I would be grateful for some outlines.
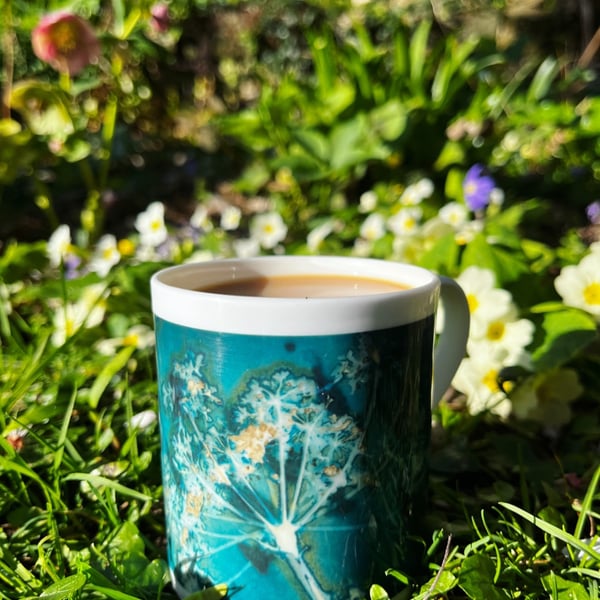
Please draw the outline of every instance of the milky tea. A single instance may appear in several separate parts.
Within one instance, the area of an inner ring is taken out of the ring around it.
[[[198,291],[228,295],[282,298],[318,298],[355,296],[396,292],[409,289],[409,285],[380,279],[338,275],[275,275],[266,277],[257,277],[231,280],[221,283],[196,288]]]

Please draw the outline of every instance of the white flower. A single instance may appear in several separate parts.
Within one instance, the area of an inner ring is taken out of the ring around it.
[[[370,190],[365,192],[360,196],[359,201],[359,212],[364,213],[369,213],[373,211],[377,205],[378,200],[377,195],[374,191]]]
[[[67,340],[83,327],[88,328],[94,327],[98,325],[103,321],[106,308],[106,287],[102,284],[95,284],[87,287],[82,296],[76,303],[69,302],[63,306],[57,308],[54,312],[52,343],[56,346],[62,346]]]
[[[155,411],[151,409],[148,409],[143,411],[132,416],[129,422],[129,427],[133,429],[141,430],[142,431],[147,429],[157,421],[157,415]]]
[[[107,275],[112,267],[118,263],[121,257],[119,250],[118,250],[116,238],[110,234],[106,234],[100,238],[96,246],[95,252],[90,261],[90,270],[97,273],[99,276],[103,277]]]
[[[364,220],[360,228],[360,236],[364,239],[371,242],[380,239],[385,235],[385,219],[380,213],[372,213]]]
[[[60,225],[50,236],[47,243],[47,252],[50,263],[53,267],[59,266],[63,261],[71,249],[71,235],[69,225]]]
[[[279,242],[283,241],[287,233],[287,228],[280,214],[276,212],[269,212],[255,216],[250,223],[250,234],[253,239],[257,240],[261,247],[268,249],[272,249],[276,247]]]
[[[446,223],[457,229],[463,226],[467,221],[469,214],[469,210],[463,203],[455,202],[450,202],[443,206],[438,213],[441,220]]]
[[[490,270],[471,265],[458,276],[457,281],[463,290],[468,302],[471,318],[471,326],[472,330],[478,327],[486,329],[490,322],[500,318],[512,308],[512,296],[508,291],[495,287],[495,274]]]
[[[214,259],[215,255],[210,250],[204,249],[199,249],[192,253],[189,257],[185,259],[184,263],[199,262],[207,262]]]
[[[539,422],[548,427],[556,427],[566,424],[571,418],[570,404],[584,391],[576,371],[572,369],[558,369],[547,373],[539,373],[528,378],[511,392],[512,410],[516,417],[523,419],[529,419]]]
[[[400,198],[401,204],[412,206],[421,203],[423,199],[428,198],[433,193],[434,189],[433,183],[429,179],[425,178],[417,182],[406,187]]]
[[[489,198],[491,205],[502,206],[504,202],[505,198],[504,191],[500,188],[495,187],[491,190]]]
[[[140,235],[140,243],[145,246],[154,247],[158,246],[167,240],[168,234],[164,220],[164,205],[160,202],[154,202],[149,204],[145,211],[137,215],[134,226]]]
[[[334,230],[336,222],[334,219],[329,219],[315,227],[307,234],[307,247],[312,252],[317,252],[324,239]]]
[[[154,331],[149,327],[142,324],[138,324],[129,328],[123,337],[105,339],[100,341],[96,346],[97,350],[101,353],[106,355],[110,355],[114,354],[116,349],[120,347],[134,347],[137,349],[145,349],[154,346],[155,342],[155,338]]]
[[[257,239],[251,238],[243,238],[234,240],[232,244],[235,255],[239,258],[249,258],[257,256],[260,252],[260,245]]]
[[[352,255],[361,257],[365,257],[370,256],[373,246],[372,242],[360,237],[355,239],[352,251]]]
[[[554,282],[554,286],[566,305],[583,309],[596,317],[600,319],[600,252],[594,251],[587,255],[577,264],[564,267]]]
[[[474,239],[475,236],[483,230],[484,223],[480,220],[473,220],[471,221],[467,221],[459,230],[456,234],[455,239],[458,245],[465,245]]]
[[[213,226],[207,209],[204,205],[200,204],[196,208],[194,212],[190,218],[190,225],[196,229],[204,230],[205,232],[213,230]]]
[[[503,418],[507,418],[511,411],[511,402],[498,384],[498,376],[503,365],[501,362],[490,357],[480,354],[463,359],[452,382],[453,388],[465,394],[468,413],[475,415],[487,410]]]
[[[507,364],[511,364],[517,357],[522,355],[526,347],[532,341],[535,328],[534,323],[526,319],[517,319],[516,309],[512,307],[506,313],[490,320],[486,323],[476,319],[471,326],[467,348],[469,355],[473,356],[479,354],[500,360]]]
[[[242,212],[238,207],[234,206],[227,206],[222,212],[220,220],[220,224],[221,228],[227,231],[231,231],[235,230],[239,227],[241,220]]]
[[[419,223],[422,216],[422,212],[420,208],[416,207],[409,207],[407,208],[402,208],[387,220],[387,225],[388,229],[398,236],[402,236],[413,235],[419,231]]]

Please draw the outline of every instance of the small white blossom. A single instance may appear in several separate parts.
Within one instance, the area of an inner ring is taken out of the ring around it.
[[[70,229],[68,225],[60,225],[51,235],[48,240],[46,248],[50,263],[54,267],[60,266],[72,247]]]
[[[438,213],[441,220],[446,223],[457,229],[463,226],[467,222],[469,215],[469,210],[463,203],[455,202],[450,202],[443,206]]]
[[[485,330],[490,322],[500,318],[512,308],[512,296],[508,291],[496,287],[494,273],[490,270],[474,266],[470,266],[459,275],[457,281],[463,290],[468,301],[471,318],[471,328],[481,328]]]
[[[503,365],[500,361],[480,354],[463,359],[452,382],[453,388],[465,394],[468,412],[474,415],[485,411],[489,411],[503,418],[508,417],[511,411],[511,402],[498,384],[498,376]]]
[[[235,255],[239,258],[249,258],[254,257],[259,255],[260,251],[260,246],[259,241],[253,238],[243,238],[234,240],[232,244]]]
[[[419,231],[419,226],[422,215],[422,210],[417,207],[408,207],[406,208],[402,208],[387,220],[387,225],[388,229],[398,236],[408,236],[413,235]]]
[[[360,228],[360,236],[364,239],[371,242],[375,241],[381,238],[385,235],[385,219],[380,213],[371,213],[363,222]]]
[[[261,247],[267,249],[274,249],[280,242],[284,240],[287,234],[287,228],[280,214],[276,212],[269,212],[257,215],[253,218],[250,224],[250,234],[253,239],[257,240]]]
[[[489,199],[491,205],[502,206],[504,202],[505,198],[504,191],[500,188],[495,187],[491,190]]]
[[[400,198],[400,202],[404,205],[413,206],[421,203],[423,199],[430,197],[435,189],[430,179],[424,178],[417,182],[406,187]]]
[[[140,235],[140,243],[145,246],[152,247],[158,246],[168,239],[168,234],[164,219],[165,206],[160,202],[154,202],[149,204],[145,211],[137,215],[134,226]]]
[[[203,204],[199,204],[190,218],[190,224],[193,228],[205,231],[206,232],[213,230],[213,225],[209,215],[208,209]]]
[[[145,349],[154,346],[155,342],[155,338],[154,331],[149,327],[142,324],[138,324],[129,328],[123,337],[105,339],[100,341],[95,347],[101,354],[110,355],[114,354],[117,349],[121,347],[134,347],[137,349]]]
[[[327,236],[335,230],[335,220],[329,219],[312,229],[307,236],[307,247],[312,252],[317,252],[320,246]]]
[[[360,196],[359,201],[359,212],[364,213],[370,213],[376,208],[378,200],[377,195],[374,191],[370,190],[365,192]]]
[[[143,411],[132,416],[129,422],[130,429],[135,429],[143,431],[151,427],[157,420],[157,415],[155,411],[151,409],[148,409]]]
[[[227,206],[224,210],[221,215],[220,221],[220,225],[222,229],[228,231],[232,231],[238,229],[241,221],[242,213],[238,207],[234,206]]]
[[[121,257],[115,236],[107,234],[100,238],[96,246],[95,251],[90,261],[89,267],[91,271],[96,273],[102,277],[106,276],[114,265],[118,264]]]
[[[600,252],[593,251],[587,255],[576,265],[570,265],[563,268],[554,283],[555,289],[562,298],[566,305],[582,309],[600,319]]]
[[[89,328],[97,326],[103,321],[106,308],[106,287],[102,284],[95,284],[87,287],[79,300],[75,303],[69,302],[63,306],[59,306],[54,312],[52,343],[56,346],[62,346],[65,342],[82,328]]]

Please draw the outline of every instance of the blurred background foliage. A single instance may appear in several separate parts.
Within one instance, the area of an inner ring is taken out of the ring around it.
[[[287,212],[315,219],[328,210],[333,197],[355,204],[361,193],[380,181],[392,185],[426,174],[436,183],[452,182],[451,169],[480,162],[489,166],[510,203],[529,196],[545,200],[532,225],[546,241],[557,240],[568,227],[585,225],[584,207],[600,196],[600,103],[597,77],[600,15],[592,0],[504,0],[282,1],[174,0],[168,4],[169,29],[160,33],[148,27],[151,1],[83,0],[68,3],[69,9],[92,21],[110,50],[99,70],[112,74],[109,80],[91,67],[72,83],[69,98],[40,88],[41,82],[56,80],[56,73],[32,55],[30,33],[42,14],[66,6],[65,2],[2,1],[2,120],[0,124],[0,237],[45,238],[58,222],[76,222],[86,195],[85,185],[110,153],[110,170],[95,188],[107,210],[108,227],[120,228],[152,198],[168,202],[175,220],[191,211],[190,206],[207,192],[218,193],[229,202],[245,204],[249,198],[266,192],[278,194]],[[108,150],[102,125],[108,110],[119,106]],[[87,162],[87,174],[71,168]],[[51,143],[60,132],[61,149]],[[48,205],[57,214],[52,222]],[[36,89],[26,86],[34,78]]]

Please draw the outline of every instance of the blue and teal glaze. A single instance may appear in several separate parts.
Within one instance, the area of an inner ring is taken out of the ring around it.
[[[180,596],[218,584],[227,584],[229,599],[276,598],[280,600],[346,600],[366,597],[369,584],[382,579],[385,569],[405,563],[410,525],[426,479],[426,458],[431,419],[430,408],[433,317],[409,325],[373,332],[332,336],[280,337],[229,334],[195,330],[156,319],[163,482],[168,538],[168,561]]]

